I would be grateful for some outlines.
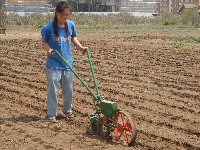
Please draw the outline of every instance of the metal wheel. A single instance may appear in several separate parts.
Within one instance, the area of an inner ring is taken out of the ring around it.
[[[90,129],[91,133],[98,135],[100,135],[102,131],[102,124],[101,124],[96,120],[92,120],[90,124]]]
[[[119,110],[116,114],[114,120],[115,129],[114,130],[114,140],[119,142],[124,145],[133,146],[135,143],[136,138],[137,134],[137,131],[136,126],[133,122],[131,118],[128,113],[127,113],[123,111]]]

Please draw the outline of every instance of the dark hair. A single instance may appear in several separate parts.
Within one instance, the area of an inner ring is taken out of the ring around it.
[[[57,3],[55,14],[54,20],[53,24],[54,32],[58,37],[59,33],[59,27],[58,26],[56,13],[59,13],[64,12],[65,9],[69,9],[70,13],[71,12],[71,8],[68,2],[64,1],[61,1]],[[70,33],[69,31],[67,22],[65,22],[65,27],[67,32]]]

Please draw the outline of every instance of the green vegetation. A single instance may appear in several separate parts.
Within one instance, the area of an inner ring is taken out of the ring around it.
[[[77,13],[73,13],[71,17],[71,19],[75,21],[77,25],[82,27],[85,28],[110,28],[114,26],[121,25],[129,25],[138,24],[149,23],[152,21],[144,17],[140,17],[142,18],[132,16],[128,13],[111,14],[107,15],[91,14]],[[37,13],[33,13],[31,14],[27,14],[23,16],[20,16],[16,14],[9,14],[8,17],[8,21],[9,25],[31,25],[37,28],[41,28],[42,26],[48,22],[53,19],[54,16],[49,14],[46,15]]]
[[[184,46],[184,44],[180,42],[176,41],[175,41],[171,44],[173,48],[183,48]]]
[[[200,43],[200,37],[191,37],[194,42],[199,43]]]
[[[179,15],[174,15],[170,12],[164,12],[162,15],[162,24],[165,25],[178,25],[180,27],[187,26],[199,28],[200,26],[200,16],[196,10],[194,9],[186,9]]]
[[[190,24],[196,27],[200,27],[200,16],[195,9],[187,9],[186,11],[185,9],[181,15],[181,23],[184,24]]]
[[[164,12],[162,15],[162,16],[161,20],[163,25],[175,25],[177,21],[177,18],[174,16],[173,15],[171,12]]]
[[[160,16],[152,18],[142,17],[135,17],[130,14],[125,12],[117,14],[112,14],[104,15],[96,14],[74,13],[72,14],[71,19],[75,21],[77,25],[78,28],[95,29],[100,29],[117,28],[121,27],[126,26],[126,27],[141,24],[139,25],[147,26],[151,26],[155,28],[166,28],[175,26],[178,28],[192,28],[190,27],[199,28],[200,26],[200,16],[196,11],[192,9],[189,9],[184,11],[179,15],[174,15],[170,12],[165,12]],[[30,26],[34,27],[39,30],[42,26],[54,18],[54,13],[50,15],[51,14],[43,14],[39,13],[25,14],[23,17],[13,13],[8,15],[8,23],[9,25]]]

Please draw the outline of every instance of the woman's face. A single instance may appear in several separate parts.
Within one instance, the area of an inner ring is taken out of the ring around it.
[[[68,19],[71,14],[70,10],[69,9],[65,9],[63,12],[57,13],[56,13],[58,21],[58,22],[65,23],[67,19]]]

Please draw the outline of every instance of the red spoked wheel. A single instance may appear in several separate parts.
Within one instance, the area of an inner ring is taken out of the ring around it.
[[[114,130],[114,138],[115,136],[114,140],[119,142],[124,145],[133,146],[135,142],[137,134],[137,131],[136,126],[133,122],[131,118],[128,113],[127,113],[123,111],[119,110],[116,114],[114,120],[115,129]]]

